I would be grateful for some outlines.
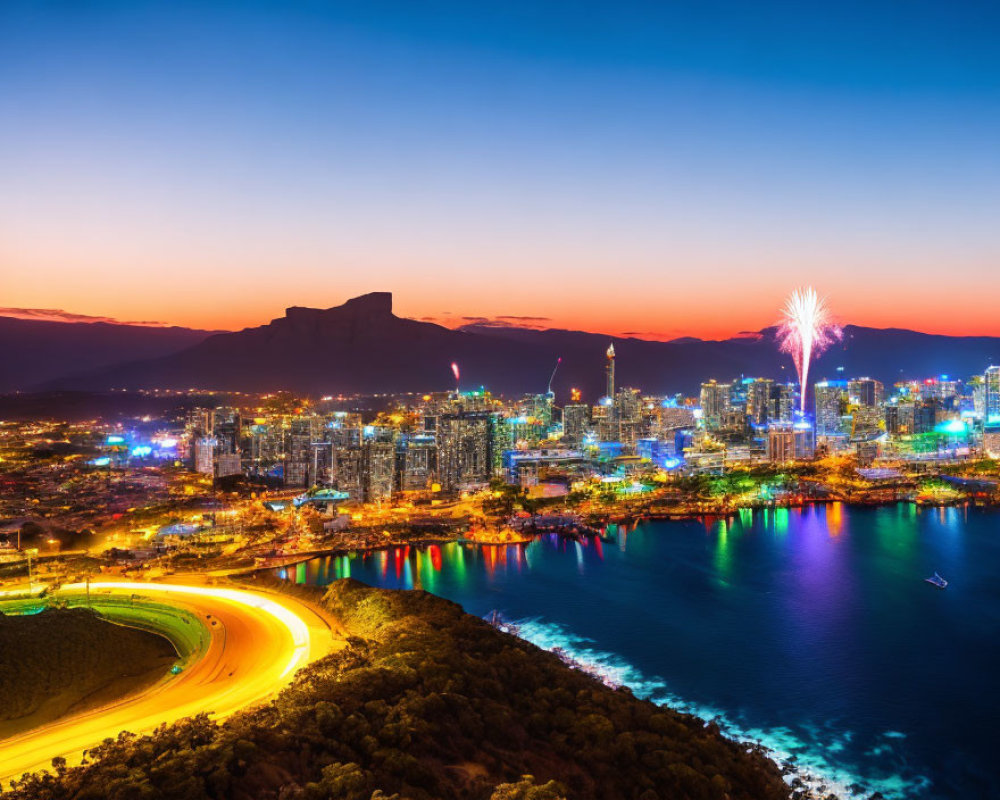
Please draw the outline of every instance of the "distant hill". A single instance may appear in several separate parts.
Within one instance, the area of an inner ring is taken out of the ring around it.
[[[237,391],[266,391],[284,389],[313,394],[423,392],[453,387],[450,363],[460,364],[463,389],[483,386],[500,393],[543,392],[557,357],[563,358],[553,387],[561,401],[577,386],[592,403],[604,392],[604,353],[610,340],[616,344],[618,385],[639,387],[651,393],[695,393],[701,380],[758,376],[794,380],[791,358],[777,351],[773,328],[716,342],[689,338],[660,342],[565,330],[534,330],[475,324],[455,330],[394,315],[390,293],[371,293],[330,309],[288,308],[284,316],[259,327],[212,335],[179,351],[97,369],[66,370],[57,379],[39,382],[49,389],[104,390],[110,388],[206,388]],[[1000,339],[992,337],[950,337],[903,330],[846,326],[844,340],[817,361],[811,374],[816,378],[867,374],[890,384],[902,378],[921,378],[944,373],[964,377],[981,372],[991,363],[1000,362]]]
[[[62,322],[0,317],[0,393],[27,389],[72,374],[91,371],[122,362],[159,357],[185,349],[205,339],[212,332],[176,327],[153,327],[102,322]]]

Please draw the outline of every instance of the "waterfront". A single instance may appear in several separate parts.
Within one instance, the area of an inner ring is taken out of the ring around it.
[[[836,505],[747,513],[732,519],[659,522],[610,531],[610,540],[569,541],[546,535],[525,546],[485,547],[451,544],[318,559],[278,572],[299,582],[323,584],[348,575],[369,584],[393,588],[422,588],[461,603],[470,612],[484,616],[495,609],[521,624],[522,635],[546,647],[563,647],[576,657],[601,664],[638,693],[706,716],[721,717],[730,733],[750,736],[795,759],[805,771],[821,772],[848,788],[855,782],[891,797],[994,796],[991,737],[999,709],[991,681],[1000,664],[1000,645],[994,636],[1000,616],[998,513],[965,508],[923,509],[905,503],[880,509]],[[936,590],[922,580],[936,570],[952,582],[946,591]]]

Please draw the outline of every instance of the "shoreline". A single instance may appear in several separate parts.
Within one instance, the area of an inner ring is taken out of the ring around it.
[[[747,506],[732,506],[715,511],[695,510],[660,511],[648,513],[612,514],[580,516],[571,531],[567,526],[540,526],[522,538],[497,542],[481,541],[460,535],[452,537],[422,537],[400,541],[387,542],[367,547],[333,545],[328,548],[317,548],[301,553],[293,554],[269,564],[259,564],[235,569],[228,574],[236,576],[292,567],[316,558],[338,557],[360,552],[373,553],[400,547],[425,547],[434,545],[467,544],[483,547],[498,547],[528,545],[538,536],[554,533],[571,540],[577,540],[584,536],[597,536],[606,540],[605,528],[609,525],[636,525],[649,522],[734,519],[746,511],[753,512],[785,510],[838,503],[857,508],[884,508],[902,504],[911,504],[922,509],[970,507],[1000,511],[1000,504],[975,502],[968,500],[928,503],[910,499],[902,499],[891,501],[851,501],[833,498],[823,498],[796,503]]]
[[[704,725],[716,727],[723,736],[747,748],[755,748],[779,767],[796,797],[805,800],[834,797],[843,800],[855,798],[883,798],[893,800],[924,795],[930,785],[926,777],[905,772],[895,775],[883,775],[877,772],[864,778],[852,773],[852,769],[869,769],[862,765],[841,767],[826,762],[826,750],[821,742],[815,742],[807,736],[793,737],[782,731],[751,728],[720,709],[699,706],[672,695],[666,687],[652,692],[617,675],[607,676],[599,674],[605,665],[599,660],[588,660],[589,648],[575,650],[564,642],[545,644],[536,638],[506,631],[556,655],[570,667],[581,670],[611,687],[626,686],[640,697],[668,708],[697,717]],[[844,503],[853,508],[909,506],[912,510],[949,507],[943,504],[930,507],[909,500],[874,504]],[[731,514],[671,515],[665,519],[709,517],[713,522],[724,516],[739,516],[738,508]],[[424,544],[442,544],[461,541],[470,544],[484,544],[462,539],[438,539]],[[994,510],[997,506],[966,502],[954,505]],[[634,515],[635,521],[660,521],[665,518],[652,515]],[[840,740],[840,734],[832,731],[828,747],[834,751]],[[398,547],[416,544],[412,542],[391,545]],[[802,503],[799,508],[820,503]],[[759,508],[742,511],[765,510]]]
[[[634,667],[615,653],[580,649],[571,641],[549,642],[546,630],[533,633],[525,628],[546,626],[533,620],[509,622],[496,617],[485,619],[499,630],[555,655],[569,668],[581,671],[613,689],[626,689],[638,698],[698,719],[706,728],[712,726],[718,735],[757,753],[771,761],[781,773],[796,800],[860,800],[903,800],[927,789],[928,785],[924,783],[895,790],[887,786],[871,786],[883,782],[847,774],[838,774],[835,768],[803,763],[801,755],[779,744],[777,733],[759,729],[749,730],[732,721],[722,710],[694,705],[672,694],[659,679],[651,679],[636,672]],[[618,664],[607,663],[612,659],[620,659]],[[654,685],[641,686],[652,681]],[[556,630],[562,626],[549,626]]]

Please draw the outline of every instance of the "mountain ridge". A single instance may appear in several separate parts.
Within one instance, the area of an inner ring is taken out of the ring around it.
[[[712,377],[722,380],[749,376],[796,380],[791,359],[777,350],[774,326],[716,341],[689,337],[659,341],[564,329],[541,329],[471,323],[455,330],[430,322],[396,316],[390,292],[371,292],[327,309],[293,306],[267,323],[238,331],[190,332],[192,342],[168,351],[121,358],[117,363],[89,364],[34,382],[23,381],[17,388],[89,390],[192,387],[236,391],[270,391],[284,389],[310,394],[423,392],[453,388],[450,363],[460,364],[462,389],[484,386],[500,394],[544,391],[557,357],[562,359],[553,388],[564,397],[572,386],[581,389],[587,402],[594,402],[604,390],[604,352],[610,340],[616,344],[618,386],[634,386],[655,394],[696,393],[699,383]],[[1000,337],[954,337],[895,328],[878,329],[847,324],[842,340],[813,362],[814,378],[869,375],[889,384],[901,379],[920,379],[945,373],[965,378],[1000,360]],[[73,323],[46,323],[65,327]]]

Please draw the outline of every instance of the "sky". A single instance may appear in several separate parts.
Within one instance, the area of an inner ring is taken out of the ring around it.
[[[903,2],[765,3],[520,2],[349,2],[6,0],[0,4],[0,307],[231,330],[267,322],[292,304],[328,308],[367,291],[392,291],[397,314],[455,325],[471,318],[662,338],[681,336],[723,337],[773,324],[790,289],[810,283],[824,295],[838,322],[962,334],[1000,333],[1000,4]]]

